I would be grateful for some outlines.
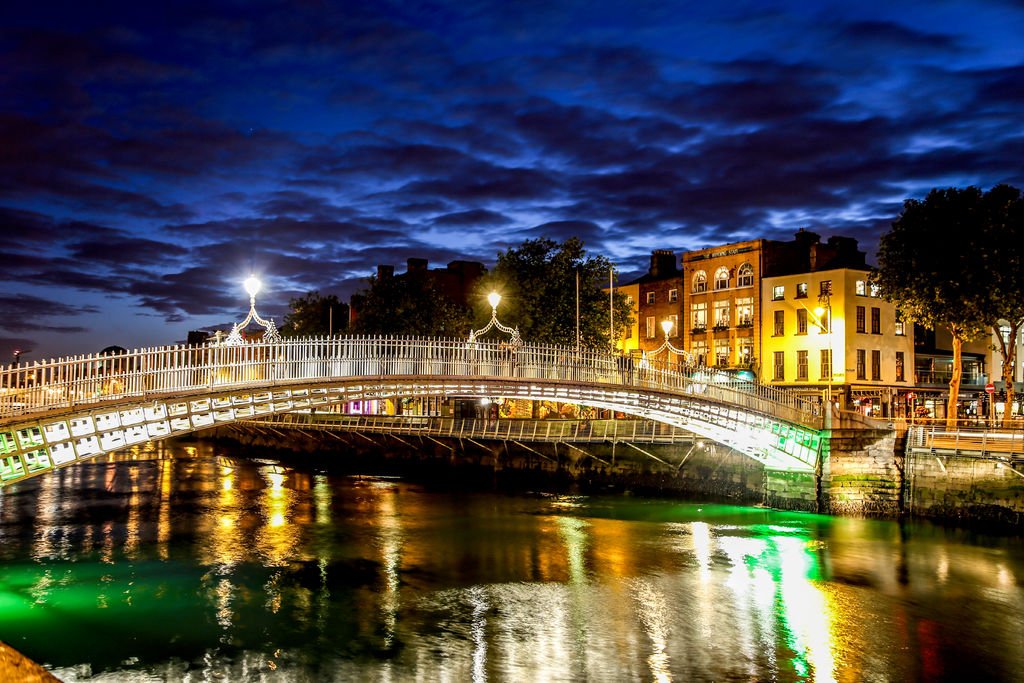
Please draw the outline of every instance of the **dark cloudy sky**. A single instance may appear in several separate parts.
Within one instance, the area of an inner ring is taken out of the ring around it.
[[[130,347],[181,341],[189,329],[241,319],[248,304],[240,283],[253,270],[267,283],[258,308],[280,320],[289,298],[314,289],[347,297],[380,262],[403,267],[409,256],[427,257],[434,266],[459,258],[493,262],[497,251],[528,238],[581,236],[590,252],[609,256],[627,277],[645,268],[652,248],[686,249],[756,237],[787,238],[799,227],[857,237],[870,252],[907,197],[922,197],[932,186],[1024,184],[1024,4],[1019,0],[717,2],[509,0],[315,2],[301,1],[7,2],[0,11],[0,222],[3,237],[0,298],[0,363],[18,346],[31,349],[28,360],[119,345]]]

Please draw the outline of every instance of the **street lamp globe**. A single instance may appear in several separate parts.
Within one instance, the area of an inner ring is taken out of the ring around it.
[[[661,322],[661,326],[665,335],[666,339],[669,337],[673,326],[673,321],[666,319]]]
[[[244,282],[244,287],[251,299],[257,295],[261,288],[261,281],[254,275],[250,275]]]
[[[487,298],[493,310],[500,304],[502,297],[499,293],[495,292],[491,292]]]

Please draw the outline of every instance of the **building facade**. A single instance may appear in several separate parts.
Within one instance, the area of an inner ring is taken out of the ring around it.
[[[764,355],[759,375],[763,383],[792,389],[810,399],[823,401],[829,393],[838,409],[851,409],[875,416],[905,416],[913,411],[915,378],[914,371],[914,338],[912,326],[901,321],[894,306],[880,298],[876,289],[868,283],[868,269],[839,268],[763,278],[761,292],[763,319],[761,345]]]

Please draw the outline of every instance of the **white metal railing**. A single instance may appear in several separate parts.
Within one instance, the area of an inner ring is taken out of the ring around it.
[[[473,438],[511,441],[546,442],[569,441],[585,442],[624,441],[647,443],[668,443],[691,442],[696,438],[691,431],[652,420],[623,419],[618,420],[514,419],[447,418],[432,416],[375,416],[298,412],[271,416],[254,420],[252,424],[317,430],[374,432],[454,438]]]
[[[1024,456],[1024,428],[998,429],[987,429],[983,427],[947,427],[943,421],[930,424],[909,426],[907,434],[907,444],[910,449],[946,452]]]
[[[155,347],[111,355],[92,354],[0,368],[0,419],[27,416],[58,408],[88,406],[129,398],[275,386],[349,379],[407,376],[459,378],[492,378],[552,380],[615,387],[625,386],[670,393],[691,394],[809,426],[821,426],[818,406],[785,390],[744,381],[722,373],[690,372],[673,362],[649,361],[642,364],[608,352],[550,345],[523,345],[516,348],[497,342],[469,342],[465,340],[400,337],[335,337],[327,338],[294,338],[275,343]]]

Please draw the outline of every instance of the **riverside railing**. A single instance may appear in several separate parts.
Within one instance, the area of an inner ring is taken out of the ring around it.
[[[907,433],[908,447],[919,450],[1003,456],[1011,455],[1024,459],[1024,425],[1007,428],[988,429],[984,427],[946,426],[945,421],[937,421],[929,424],[917,424],[909,426]]]
[[[615,387],[632,387],[653,391],[694,395],[809,426],[820,426],[820,407],[789,392],[710,371],[697,371],[669,362],[649,361],[639,362],[604,351],[549,345],[523,345],[515,348],[503,343],[403,337],[290,338],[277,343],[156,347],[108,355],[92,354],[0,368],[0,419],[132,398],[313,383],[355,378],[420,377],[508,379],[518,381],[542,380]]]
[[[353,431],[451,438],[474,438],[510,441],[547,442],[570,441],[587,442],[625,441],[647,443],[691,443],[696,438],[692,432],[653,420],[619,419],[588,420],[576,419],[533,419],[505,418],[491,419],[404,415],[398,416],[368,416],[322,413],[296,412],[254,420],[251,424],[316,430],[339,431]]]

